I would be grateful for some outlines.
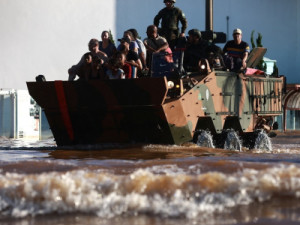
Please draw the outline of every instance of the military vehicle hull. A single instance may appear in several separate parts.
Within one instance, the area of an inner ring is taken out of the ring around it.
[[[223,71],[224,66],[220,71],[216,70],[211,72],[208,61],[204,59],[199,61],[199,72],[192,74],[183,73],[182,63],[184,54],[180,54],[175,63],[169,66],[165,63],[162,68],[159,56],[157,64],[152,60],[152,77],[126,80],[91,80],[39,82],[27,82],[29,93],[42,108],[46,115],[51,129],[58,146],[67,145],[93,144],[104,143],[145,143],[180,144],[191,141],[196,141],[201,131],[208,131],[212,134],[216,147],[223,147],[226,140],[226,134],[233,130],[243,139],[243,144],[252,147],[255,139],[256,130],[264,130],[269,133],[273,128],[274,117],[282,113],[282,91],[284,87],[284,77],[271,77],[264,75],[246,75],[242,73]],[[213,0],[206,0],[206,31],[201,32],[204,39],[213,43],[226,43],[226,35],[221,32],[213,32]],[[260,61],[267,49],[261,47],[253,49],[248,58],[247,63],[247,68],[254,68]],[[171,71],[176,71],[185,77],[172,79],[170,75]],[[155,65],[160,65],[157,70]],[[162,70],[168,68],[167,72]]]
[[[198,73],[181,79],[169,79],[165,77],[155,78],[145,78],[122,80],[58,81],[36,82],[27,82],[29,93],[41,107],[44,111],[55,139],[58,146],[71,145],[109,143],[143,143],[180,144],[194,140],[198,130],[209,130],[212,134],[218,147],[224,145],[223,135],[226,130],[233,129],[247,142],[249,136],[257,129],[271,130],[274,117],[282,113],[282,91],[284,83],[283,77],[275,78],[262,75],[247,75],[232,72],[220,71],[215,71],[207,74]]]

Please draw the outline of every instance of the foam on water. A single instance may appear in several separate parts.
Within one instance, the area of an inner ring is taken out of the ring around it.
[[[241,151],[242,147],[242,145],[239,137],[235,131],[231,129],[226,131],[227,135],[224,145],[224,149],[230,150],[234,150]]]
[[[230,174],[219,172],[203,172],[197,167],[198,174],[194,174],[196,168],[180,169],[175,164],[155,167],[141,168],[129,174],[123,175],[116,175],[103,170],[77,170],[65,172],[55,172],[35,174],[0,173],[0,216],[23,217],[30,215],[42,215],[56,212],[63,213],[92,213],[104,218],[109,218],[119,215],[156,215],[164,217],[176,217],[195,218],[204,212],[210,213],[241,205],[247,205],[253,202],[263,202],[270,199],[274,196],[300,198],[300,169],[294,165],[287,166],[281,165],[260,170],[246,169]]]
[[[11,218],[26,218],[37,215],[47,215],[52,216],[54,212],[64,215],[77,215],[82,213],[109,220],[111,218],[131,218],[138,215],[134,218],[166,218],[194,220],[207,218],[211,223],[215,213],[221,212],[220,220],[213,224],[220,224],[225,221],[222,212],[227,212],[231,215],[234,210],[246,207],[249,213],[242,217],[252,216],[249,209],[251,206],[264,208],[268,202],[274,203],[279,199],[279,203],[292,200],[297,201],[300,197],[300,162],[299,158],[300,146],[294,142],[282,143],[278,141],[273,146],[271,151],[258,149],[251,151],[244,149],[240,152],[235,152],[218,149],[212,149],[196,146],[191,144],[182,146],[170,145],[149,145],[141,147],[135,151],[116,148],[109,152],[100,145],[100,151],[44,151],[42,146],[53,147],[53,140],[46,142],[28,142],[26,146],[23,141],[1,140],[8,145],[0,146],[0,162],[2,166],[0,172],[0,219]]]
[[[258,133],[256,140],[255,139],[255,144],[254,148],[260,150],[272,151],[272,145],[271,140],[266,133],[262,130]]]
[[[57,147],[55,142],[54,139],[39,140],[29,139],[13,139],[0,136],[0,148],[1,150],[18,149],[40,149],[38,148],[47,149],[53,149]]]

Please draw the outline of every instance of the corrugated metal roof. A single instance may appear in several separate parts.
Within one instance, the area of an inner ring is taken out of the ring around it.
[[[300,110],[300,86],[299,84],[295,84],[293,85],[288,85],[287,88],[287,92],[283,97],[283,101],[285,107],[286,105],[286,109],[291,110]]]
[[[292,110],[300,110],[300,92],[296,92],[298,93],[294,93],[288,100],[287,105],[287,109]]]

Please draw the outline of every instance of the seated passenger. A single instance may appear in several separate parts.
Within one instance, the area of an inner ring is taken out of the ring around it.
[[[223,49],[224,54],[224,60],[226,67],[230,70],[238,72],[242,70],[246,69],[247,65],[246,66],[246,61],[248,57],[249,51],[250,53],[250,48],[247,42],[242,41],[242,33],[241,29],[236,28],[233,32],[233,39],[235,40],[228,41],[225,45]]]
[[[123,37],[123,38],[117,40],[121,42],[120,47],[120,52],[122,52],[126,57],[126,62],[131,65],[132,69],[132,74],[131,78],[136,78],[137,76],[137,70],[141,70],[142,69],[142,65],[141,61],[138,56],[138,54],[134,51],[130,49],[129,48],[131,40],[127,37]]]
[[[147,69],[146,60],[146,48],[143,42],[143,41],[138,38],[138,33],[136,29],[133,28],[128,30],[129,31],[133,34],[133,40],[137,43],[138,47],[138,54],[143,66],[143,69]]]
[[[99,41],[96,39],[91,39],[88,45],[90,52],[85,53],[82,57],[78,64],[74,65],[68,70],[69,76],[68,80],[71,81],[75,80],[77,74],[78,77],[79,75],[79,79],[86,79],[84,80],[92,79],[96,79],[103,78],[103,64],[109,59],[100,51],[99,50]]]
[[[133,35],[131,31],[128,30],[123,33],[123,38],[125,38],[125,37],[129,39],[130,41],[129,49],[134,51],[134,52],[138,53],[139,49],[139,47],[137,43],[134,39]],[[119,44],[119,47],[118,45],[117,49],[119,52],[121,49],[121,44]]]
[[[109,79],[125,79],[125,75],[123,70],[121,68],[121,64],[119,60],[115,57],[111,57],[113,58],[110,58],[107,66],[108,69],[106,71],[106,77]]]
[[[130,64],[126,62],[126,58],[125,54],[124,54],[121,52],[117,52],[115,56],[120,62],[121,66],[121,68],[124,72],[125,76],[126,79],[130,79],[132,75],[132,69]]]
[[[223,70],[225,67],[223,59],[222,54],[223,53],[221,48],[213,43],[214,42],[208,41],[208,45],[206,49],[206,57],[209,63],[211,68],[218,69],[220,70],[221,69]]]
[[[201,32],[197,29],[193,29],[188,32],[189,36],[188,37],[188,41],[184,54],[184,60],[183,64],[186,71],[193,72],[195,72],[199,70],[198,66],[200,59],[208,58],[207,49],[209,45],[209,43],[205,40],[201,39]]]
[[[106,54],[108,58],[112,56],[116,51],[116,47],[115,44],[112,43],[110,37],[111,39],[109,32],[107,31],[103,31],[101,35],[101,36],[102,41],[99,42],[99,50]]]
[[[150,68],[151,70],[152,59],[152,55],[155,53],[164,52],[168,50],[169,50],[170,53],[170,49],[167,40],[163,37],[158,35],[158,31],[156,26],[155,25],[151,25],[147,27],[147,38],[144,39],[144,44],[146,48],[147,52],[146,62],[147,66],[149,69],[149,74],[151,73]]]

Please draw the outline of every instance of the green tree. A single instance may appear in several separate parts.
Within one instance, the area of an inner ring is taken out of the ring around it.
[[[259,47],[263,47],[262,42],[262,37],[261,33],[258,33],[258,37],[256,39],[256,43],[255,45],[254,38],[254,31],[255,33],[254,29],[251,33],[251,42],[252,48],[253,50],[256,46]],[[266,72],[267,68],[267,66],[263,59],[262,59],[258,64],[256,68],[265,72]]]
[[[258,36],[256,40],[257,46],[258,47],[263,47],[262,42],[262,37],[261,33],[258,33]]]
[[[253,38],[254,34],[255,31],[253,30],[251,33],[251,42],[252,48],[253,50],[256,46],[254,42],[254,36]]]
[[[115,44],[115,42],[113,38],[113,36],[111,30],[109,30],[109,38],[111,42],[111,43]]]
[[[274,63],[272,76],[274,76],[278,77],[279,73],[278,67],[277,67],[276,63]]]

